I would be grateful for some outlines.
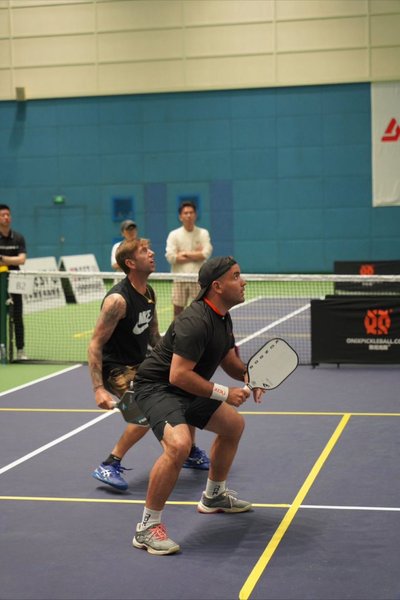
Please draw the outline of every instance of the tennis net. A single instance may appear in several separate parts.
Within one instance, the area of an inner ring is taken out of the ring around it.
[[[281,337],[288,341],[298,353],[301,364],[311,364],[311,320],[310,305],[312,300],[336,296],[369,296],[390,297],[397,306],[400,298],[400,275],[361,275],[243,274],[246,284],[245,302],[231,309],[236,342],[245,361],[266,341],[274,337]],[[100,311],[101,301],[108,290],[125,275],[107,272],[24,271],[11,273],[9,279],[9,290],[23,292],[25,343],[25,350],[29,360],[37,362],[64,363],[87,363],[87,348]],[[161,332],[165,332],[173,317],[171,296],[173,280],[197,281],[197,277],[188,275],[177,276],[166,273],[151,274],[149,281],[156,293],[158,318]],[[7,357],[10,362],[16,358],[13,336],[13,306],[7,293],[7,308],[6,312],[7,346]]]

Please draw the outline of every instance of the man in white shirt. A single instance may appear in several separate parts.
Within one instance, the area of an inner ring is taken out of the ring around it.
[[[203,264],[212,254],[212,247],[208,230],[195,226],[197,215],[196,205],[190,201],[183,201],[179,208],[179,216],[182,226],[170,232],[167,239],[166,246],[166,259],[171,265],[171,269],[172,273],[184,273],[197,274]],[[197,282],[186,282],[181,280],[173,283],[172,298],[174,309],[174,318],[182,312],[184,308],[190,304],[193,299],[197,296],[199,289]]]
[[[126,220],[121,223],[121,233],[125,240],[132,241],[137,238],[137,226],[135,222],[131,220]],[[122,273],[122,271],[118,264],[116,260],[116,252],[118,248],[122,241],[118,241],[113,245],[111,253],[111,265],[113,269]]]

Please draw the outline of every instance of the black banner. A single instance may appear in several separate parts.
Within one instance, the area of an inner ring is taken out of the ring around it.
[[[385,275],[400,274],[400,260],[388,260],[384,261],[334,261],[334,274],[340,274],[371,275]],[[363,292],[369,294],[400,294],[400,283],[381,283],[361,282],[357,283],[345,282],[335,282],[335,292]]]
[[[323,300],[311,300],[311,318],[312,364],[327,363],[390,364],[400,364],[400,296],[385,297],[369,296],[328,296]]]

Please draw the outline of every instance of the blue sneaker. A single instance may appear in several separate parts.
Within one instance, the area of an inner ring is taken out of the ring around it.
[[[183,468],[188,468],[204,470],[208,470],[210,466],[210,461],[206,453],[202,450],[196,446],[193,446],[190,453],[188,457],[183,464]]]
[[[92,476],[97,479],[103,483],[107,484],[114,488],[122,491],[128,489],[128,484],[121,475],[122,472],[126,470],[131,470],[122,467],[120,463],[116,462],[109,465],[102,463],[92,472]]]

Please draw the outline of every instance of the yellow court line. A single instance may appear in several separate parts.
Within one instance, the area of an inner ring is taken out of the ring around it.
[[[8,408],[0,408],[0,411],[5,412],[57,412],[78,413],[98,413],[109,412],[102,409],[63,409],[41,408],[17,408],[12,407]]]
[[[58,497],[38,497],[32,496],[0,496],[0,501],[21,501],[44,502],[59,502],[82,503],[108,503],[131,504],[144,504],[144,500],[111,499],[98,499]]]
[[[329,412],[295,411],[239,411],[241,415],[257,416],[261,415],[262,416],[338,416],[349,415],[353,417],[400,417],[400,413],[388,413],[356,412],[352,413],[346,412]],[[71,408],[67,409],[62,408],[58,409],[52,408],[27,408],[5,407],[0,407],[0,412],[55,412],[78,413],[98,413],[109,412],[102,409],[75,409]]]
[[[248,600],[249,597],[268,564],[290,525],[301,505],[305,497],[309,491],[323,466],[347,424],[351,416],[350,414],[346,414],[342,418],[339,424],[319,457],[315,463],[306,479],[287,512],[247,579],[239,593],[239,600]]]
[[[92,329],[90,330],[89,330],[73,334],[73,338],[77,339],[85,337],[87,337],[91,336],[94,330]]]
[[[50,502],[60,502],[83,503],[103,503],[126,504],[144,504],[146,500],[118,499],[106,499],[84,498],[60,497],[14,496],[0,496],[0,501],[27,501]],[[282,504],[257,504],[253,503],[253,507],[258,508],[278,508],[287,509],[291,505],[286,503]],[[167,501],[165,504],[175,506],[197,506],[198,501]]]
[[[277,416],[281,415],[298,416],[343,416],[345,415],[356,416],[387,417],[385,416],[396,417],[400,417],[400,413],[359,412],[350,412],[346,411],[338,412],[328,412],[306,411],[240,411],[240,414],[245,415],[255,416],[259,415],[268,416]]]

